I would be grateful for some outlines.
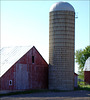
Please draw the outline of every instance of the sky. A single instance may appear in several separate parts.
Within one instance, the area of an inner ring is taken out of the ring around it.
[[[0,4],[1,6],[1,43],[1,49],[2,47],[17,46],[25,46],[34,45],[41,54],[45,59],[48,63],[49,61],[49,12],[51,5],[62,0],[32,0],[11,0],[1,0]],[[80,49],[84,49],[86,46],[90,45],[90,1],[88,0],[63,0],[65,1],[69,3],[74,7],[76,15],[78,18],[75,19],[75,51]],[[78,66],[75,62],[75,72],[79,71],[77,70]]]

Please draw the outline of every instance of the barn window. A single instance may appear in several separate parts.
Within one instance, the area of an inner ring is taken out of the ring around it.
[[[12,80],[9,80],[9,85],[12,85]]]
[[[34,63],[34,56],[32,56],[32,63]]]

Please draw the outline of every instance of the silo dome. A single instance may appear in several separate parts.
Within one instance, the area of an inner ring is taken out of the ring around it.
[[[53,4],[50,9],[50,12],[55,11],[65,10],[66,11],[71,11],[75,12],[75,11],[72,5],[66,2],[60,2]]]
[[[82,70],[86,71],[90,71],[90,56],[86,61],[84,67],[84,69]]]

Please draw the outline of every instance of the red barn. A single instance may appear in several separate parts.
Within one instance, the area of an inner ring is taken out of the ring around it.
[[[44,89],[48,88],[48,65],[47,63],[40,54],[34,46],[32,48],[28,46],[29,47],[22,47],[24,46],[18,47],[19,46],[11,48],[10,47],[1,49],[1,65],[0,82],[0,90],[20,90],[37,89]]]
[[[84,80],[86,84],[90,84],[90,56],[86,61],[84,67]]]

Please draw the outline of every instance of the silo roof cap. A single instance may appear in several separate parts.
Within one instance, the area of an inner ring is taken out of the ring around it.
[[[50,9],[50,12],[55,11],[62,11],[60,10],[64,11],[62,10],[71,11],[75,12],[75,11],[72,5],[66,2],[59,2],[54,4],[53,4]]]
[[[86,60],[83,71],[90,71],[90,57]]]

